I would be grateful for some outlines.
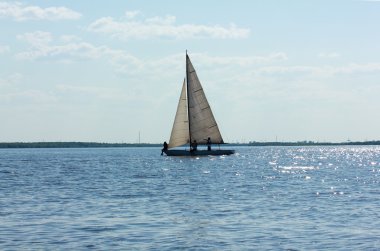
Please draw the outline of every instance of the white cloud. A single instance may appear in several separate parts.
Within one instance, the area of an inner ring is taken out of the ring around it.
[[[136,16],[140,14],[140,11],[127,11],[126,10],[125,15],[128,19],[132,19],[136,17]]]
[[[26,42],[30,44],[34,47],[41,47],[45,46],[51,42],[52,41],[52,37],[51,33],[42,31],[37,31],[35,32],[27,33],[20,35],[17,36],[17,39],[26,41]]]
[[[48,32],[37,31],[32,33],[26,33],[17,37],[25,41],[30,44],[31,48],[15,55],[19,59],[35,60],[40,59],[49,59],[67,62],[73,62],[79,60],[90,60],[97,59],[105,61],[111,64],[114,70],[118,72],[136,76],[141,75],[153,77],[167,75],[166,77],[173,77],[173,70],[178,76],[183,72],[184,62],[184,57],[183,53],[171,55],[157,59],[141,59],[130,54],[123,50],[118,50],[105,46],[98,46],[83,41],[79,38],[74,36],[60,36],[57,40]],[[326,78],[340,74],[355,74],[376,72],[380,72],[380,63],[356,64],[351,64],[340,66],[326,66],[283,65],[288,59],[287,53],[281,52],[274,52],[266,55],[234,57],[216,57],[201,53],[192,53],[191,58],[198,68],[212,68],[211,74],[219,72],[221,74],[230,75],[229,79],[234,78],[235,72],[239,72],[240,79],[244,78],[246,79],[241,81],[250,81],[258,76],[277,78],[287,76],[287,78]]]
[[[101,57],[102,53],[107,49],[104,47],[96,47],[91,44],[83,42],[77,43],[71,43],[60,45],[54,45],[46,44],[42,46],[35,47],[28,51],[18,53],[16,56],[19,59],[24,59],[33,60],[41,58],[55,58],[64,57],[74,59],[82,58],[83,59],[93,59]]]
[[[246,28],[240,28],[233,24],[230,24],[227,28],[219,25],[209,26],[205,25],[185,24],[180,25],[176,24],[176,17],[168,15],[164,17],[158,17],[148,18],[144,20],[136,20],[135,18],[139,12],[127,12],[126,15],[128,19],[127,21],[118,21],[111,17],[104,17],[95,21],[88,26],[88,31],[110,35],[113,37],[124,40],[135,39],[146,39],[154,37],[178,39],[193,38],[207,38],[236,39],[245,38],[249,35],[250,30]]]
[[[39,31],[31,33],[26,33],[17,37],[25,41],[31,45],[31,49],[15,54],[18,59],[34,60],[47,58],[60,60],[63,58],[67,60],[100,59],[104,59],[111,63],[116,71],[129,74],[137,75],[142,73],[147,74],[148,70],[150,75],[166,72],[171,73],[174,68],[180,71],[183,66],[184,54],[178,54],[172,55],[159,59],[152,59],[144,60],[136,57],[122,50],[113,49],[106,46],[98,46],[83,41],[79,38],[74,36],[60,36],[56,43],[51,33]],[[233,69],[237,66],[242,70],[247,67],[247,75],[251,76],[256,75],[277,76],[280,74],[291,74],[295,77],[300,74],[303,76],[320,77],[328,77],[337,74],[347,74],[376,72],[380,71],[380,63],[356,64],[352,64],[341,66],[304,66],[300,65],[280,66],[275,64],[289,60],[287,54],[283,52],[274,52],[267,55],[239,57],[217,57],[199,53],[195,53],[191,54],[192,59],[198,66],[213,67],[214,71],[218,71],[217,66],[219,67],[219,71],[224,71],[227,69]],[[253,65],[257,66],[252,70]]]
[[[26,5],[22,3],[18,2],[0,2],[0,18],[9,18],[13,19],[17,21],[36,20],[73,20],[81,18],[81,14],[65,7],[50,7],[44,8],[37,6]]]
[[[82,41],[80,38],[73,36],[61,36],[56,41],[50,32],[36,31],[37,32],[27,33],[18,36],[18,40],[23,40],[31,46],[28,50],[17,53],[16,58],[20,60],[27,60],[50,59],[62,62],[73,62],[78,60],[103,59],[114,65],[116,71],[127,73],[132,73],[139,72],[144,62],[137,58],[122,50],[118,50],[112,49],[106,46],[97,46],[87,42]]]
[[[33,60],[41,58],[51,57],[51,58],[64,56],[68,57],[87,58],[89,59],[94,58],[98,58],[108,51],[107,47],[101,46],[97,47],[89,43],[83,42],[78,38],[73,36],[61,36],[60,39],[64,43],[60,44],[52,44],[54,39],[51,33],[47,32],[39,31],[30,33],[26,33],[22,35],[17,36],[18,40],[23,40],[32,46],[29,50],[16,54],[17,59],[24,59]]]

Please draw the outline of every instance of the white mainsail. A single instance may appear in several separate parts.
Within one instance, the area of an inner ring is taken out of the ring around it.
[[[186,66],[187,86],[188,110],[188,120],[190,124],[189,128],[190,132],[190,138],[192,142],[196,140],[198,144],[207,144],[207,138],[210,137],[213,144],[224,143],[221,135],[219,129],[208,102],[202,87],[195,70],[192,64],[188,55],[186,55]]]
[[[175,118],[173,125],[168,147],[171,148],[183,145],[189,143],[189,130],[188,117],[187,106],[186,89],[186,85],[185,80],[184,80],[180,97]]]

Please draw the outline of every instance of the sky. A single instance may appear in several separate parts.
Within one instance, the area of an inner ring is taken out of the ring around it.
[[[226,0],[158,1],[135,0],[125,1],[0,1],[0,142],[77,141],[132,143],[139,142],[160,143],[169,139],[183,80],[185,76],[185,54],[187,50],[205,91],[225,142],[274,141],[349,141],[380,140],[380,1],[342,0],[322,1],[230,1]]]

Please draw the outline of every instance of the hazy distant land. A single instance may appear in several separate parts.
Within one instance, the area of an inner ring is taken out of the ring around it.
[[[85,148],[118,147],[159,147],[163,144],[149,143],[109,143],[87,142],[4,142],[0,144],[0,148]],[[258,142],[254,141],[247,143],[239,143],[227,144],[230,146],[323,146],[346,145],[380,145],[380,140],[367,141],[329,142],[300,141],[298,142]]]

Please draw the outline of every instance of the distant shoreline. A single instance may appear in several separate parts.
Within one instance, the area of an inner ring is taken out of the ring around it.
[[[0,148],[65,148],[96,148],[119,147],[161,147],[161,144],[149,143],[108,143],[86,142],[4,142],[0,144]],[[331,142],[322,142],[304,141],[299,142],[260,142],[240,143],[236,143],[226,144],[229,146],[341,146],[345,145],[349,146],[358,145],[380,145],[380,141],[368,141],[346,142],[341,142],[337,143]]]
[[[4,143],[0,143],[0,148],[94,148],[117,147],[152,147],[161,146],[161,144],[137,143],[109,143],[87,142],[6,142]]]

